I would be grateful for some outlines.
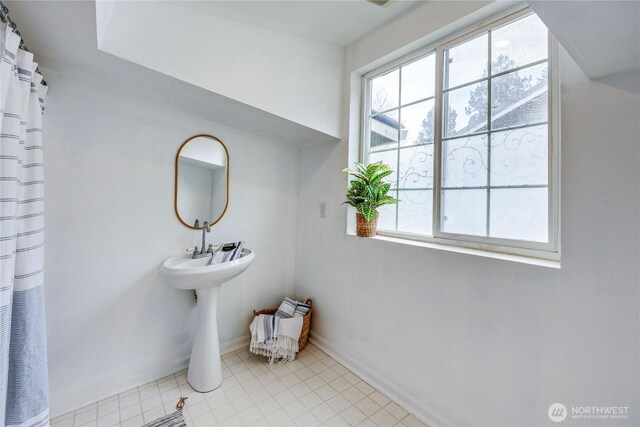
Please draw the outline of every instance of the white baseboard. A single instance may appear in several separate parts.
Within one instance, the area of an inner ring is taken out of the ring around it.
[[[83,388],[82,393],[73,393],[63,398],[50,401],[50,416],[52,419],[56,417],[78,409],[134,388],[184,369],[188,366],[189,358],[180,360],[160,366],[156,366],[125,378],[115,378],[111,380],[88,386]]]
[[[246,336],[239,337],[229,341],[224,342],[220,344],[221,354],[225,354],[244,348],[249,348],[249,346],[251,337],[248,333]]]
[[[406,391],[400,385],[389,379],[377,373],[362,361],[357,359],[346,352],[330,341],[312,330],[309,338],[310,342],[350,370],[365,381],[409,412],[421,421],[431,427],[450,427],[456,425],[453,421]]]
[[[105,383],[98,384],[85,389],[81,395],[77,395],[69,396],[65,398],[50,402],[50,417],[51,419],[121,393],[182,370],[188,367],[189,361],[189,357],[175,362],[154,367],[137,374],[124,379],[119,379]],[[245,336],[221,343],[221,354],[225,354],[243,348],[248,348],[250,341],[250,335]]]

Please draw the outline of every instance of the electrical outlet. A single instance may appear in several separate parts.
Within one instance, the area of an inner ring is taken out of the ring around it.
[[[320,218],[326,218],[327,216],[327,203],[325,202],[320,202]]]

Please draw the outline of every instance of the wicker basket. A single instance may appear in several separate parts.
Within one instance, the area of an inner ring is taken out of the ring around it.
[[[313,309],[313,303],[311,299],[307,299],[304,303],[309,305],[310,309],[308,313],[303,317],[303,322],[300,337],[298,341],[299,351],[303,349],[307,342],[310,330],[311,316]],[[273,315],[277,312],[277,308],[275,309],[253,310],[254,317],[262,314],[269,315]]]
[[[357,236],[364,237],[372,237],[376,235],[377,227],[377,222],[379,214],[380,213],[376,213],[374,217],[370,221],[366,221],[365,217],[360,213],[356,213],[356,220],[357,224],[356,231]]]

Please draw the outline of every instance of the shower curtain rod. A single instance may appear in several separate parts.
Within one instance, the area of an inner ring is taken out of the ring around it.
[[[23,38],[21,37],[21,33],[17,30],[17,26],[12,20],[9,15],[9,11],[7,7],[0,1],[0,19],[10,27],[14,33],[20,37],[20,41],[19,48],[26,51],[29,51],[25,43]],[[40,82],[45,86],[47,85],[44,79]],[[40,68],[36,68],[36,72],[42,75],[39,69]]]

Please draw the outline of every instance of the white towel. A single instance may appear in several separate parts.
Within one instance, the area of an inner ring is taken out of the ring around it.
[[[302,317],[296,317],[288,319],[279,319],[279,328],[277,333],[277,337],[286,337],[291,339],[295,341],[296,345],[296,352],[297,350],[297,344],[301,333],[303,321]]]
[[[255,354],[267,356],[271,364],[277,361],[282,362],[291,361],[295,360],[296,354],[299,351],[298,342],[302,328],[302,317],[296,317],[284,319],[269,315],[260,315],[255,317],[250,326],[251,337],[250,351]]]

